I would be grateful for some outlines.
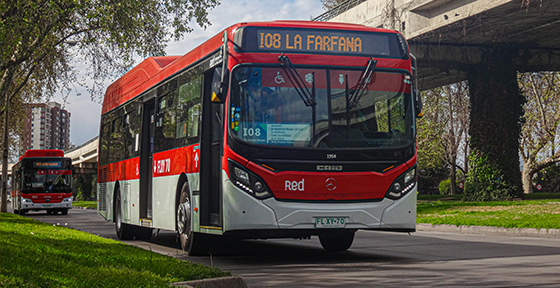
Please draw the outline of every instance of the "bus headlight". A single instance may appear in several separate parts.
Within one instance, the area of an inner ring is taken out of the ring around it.
[[[414,188],[416,184],[416,166],[415,166],[401,175],[395,180],[386,194],[386,197],[393,200],[397,200],[401,198]]]
[[[22,201],[24,203],[32,203],[34,202],[30,199],[23,198]]]
[[[269,198],[273,196],[269,189],[261,178],[255,174],[246,169],[240,165],[230,160],[228,163],[230,174],[231,180],[234,185],[247,193],[258,199],[264,199]]]
[[[72,202],[72,197],[68,197],[70,198],[65,198],[61,201],[64,202]]]

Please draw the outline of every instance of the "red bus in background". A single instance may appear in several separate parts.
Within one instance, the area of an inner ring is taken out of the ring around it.
[[[11,203],[14,213],[22,215],[30,211],[46,210],[48,214],[55,214],[60,213],[67,216],[68,210],[72,208],[72,192],[73,170],[71,158],[64,157],[64,151],[56,149],[43,149],[41,150],[28,150],[19,158],[19,162],[12,167],[12,180]]]
[[[150,238],[154,228],[177,231],[183,249],[191,255],[205,254],[215,235],[249,239],[318,237],[326,251],[343,251],[350,247],[357,229],[415,232],[416,218],[416,138],[415,119],[420,113],[421,104],[413,88],[413,61],[404,37],[396,31],[348,24],[300,21],[273,21],[235,24],[183,56],[150,57],[136,66],[108,87],[103,103],[100,132],[98,176],[98,213],[115,223],[119,239]]]

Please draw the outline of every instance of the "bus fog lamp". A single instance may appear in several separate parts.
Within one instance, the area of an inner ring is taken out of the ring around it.
[[[263,184],[260,182],[256,182],[254,185],[255,190],[257,191],[261,191],[263,187]]]
[[[399,184],[398,182],[394,184],[393,189],[397,192],[401,191],[402,187],[400,183]]]

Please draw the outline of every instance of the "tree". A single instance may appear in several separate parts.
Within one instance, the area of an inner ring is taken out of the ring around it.
[[[445,150],[446,160],[450,168],[450,195],[456,194],[456,184],[457,180],[456,169],[459,168],[466,175],[468,164],[467,156],[464,159],[464,168],[460,167],[457,160],[461,146],[463,149],[464,155],[468,155],[468,147],[469,141],[467,135],[469,124],[469,106],[468,87],[466,82],[461,82],[456,84],[445,86],[444,90],[447,97],[447,105],[448,125],[445,127],[446,131],[443,135],[442,144]]]
[[[430,90],[423,92],[423,107],[424,117],[418,120],[418,161],[420,169],[425,172],[421,175],[421,179],[435,176],[436,179],[430,179],[437,187],[442,177],[451,177],[451,183],[456,183],[456,168],[466,172],[466,164],[469,161],[464,160],[465,167],[461,167],[458,163],[458,158],[462,150],[466,156],[468,149],[468,142],[467,131],[469,124],[469,110],[467,86],[466,82],[462,82]],[[456,194],[456,189],[455,185],[451,185],[451,194]],[[448,173],[442,173],[442,170],[449,170]]]
[[[556,72],[540,72],[538,73],[524,73],[519,76],[522,92],[526,98],[526,102],[524,106],[524,123],[521,131],[520,152],[523,164],[522,180],[524,193],[533,193],[533,187],[532,181],[535,174],[543,169],[548,167],[560,161],[560,148],[558,144],[560,140],[560,74]]]
[[[419,187],[423,187],[423,189],[438,187],[440,181],[444,180],[449,175],[442,169],[446,166],[445,153],[444,147],[441,144],[441,137],[444,133],[444,126],[446,122],[445,112],[445,107],[441,97],[443,90],[442,88],[436,88],[422,92],[423,106],[423,117],[417,120],[417,140],[419,176]]]
[[[323,9],[327,11],[332,9],[336,7],[346,1],[347,0],[321,0]]]
[[[204,28],[208,25],[207,10],[219,4],[218,0],[123,0],[119,1],[103,0],[15,0],[0,2],[0,73],[0,105],[4,114],[9,109],[7,104],[24,102],[27,97],[48,96],[59,90],[69,92],[74,85],[86,85],[88,79],[94,83],[87,87],[93,97],[99,97],[103,90],[103,80],[122,73],[132,65],[134,56],[163,55],[166,44],[171,38],[181,39],[184,34],[193,30],[189,26],[192,20]],[[87,66],[85,78],[77,79],[75,65]],[[8,148],[8,142],[3,140],[3,171],[6,172]],[[0,212],[6,212],[6,192],[3,184]]]

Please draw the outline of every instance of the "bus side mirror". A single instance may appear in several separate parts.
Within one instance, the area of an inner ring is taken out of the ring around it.
[[[423,105],[420,90],[416,88],[418,87],[418,73],[417,69],[418,69],[417,61],[416,57],[412,54],[410,54],[412,67],[412,78],[413,76],[412,83],[412,91],[414,103],[414,111],[416,118],[422,118],[423,116],[422,107]]]
[[[419,90],[415,89],[414,88],[413,92],[415,113],[416,118],[422,118],[424,115],[422,110],[423,106],[421,95]]]
[[[211,95],[213,103],[224,103],[225,101],[227,90],[227,84],[229,81],[229,70],[218,67],[214,70],[214,74],[212,80],[212,84]]]

